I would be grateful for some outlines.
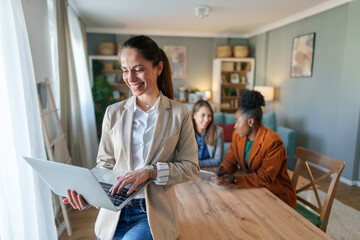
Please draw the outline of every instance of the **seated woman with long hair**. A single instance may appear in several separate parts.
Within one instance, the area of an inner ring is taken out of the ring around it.
[[[218,185],[225,186],[232,184],[238,188],[250,188],[265,187],[275,195],[289,205],[294,208],[296,207],[296,196],[294,188],[287,172],[287,157],[284,145],[279,135],[275,132],[267,128],[261,123],[262,115],[262,108],[265,104],[264,98],[258,91],[246,91],[242,96],[239,109],[235,114],[236,122],[234,126],[235,130],[232,137],[232,141],[228,152],[223,161],[217,170],[218,177],[213,179]],[[239,175],[232,175],[239,169],[246,173]]]
[[[211,106],[208,102],[203,100],[198,100],[194,105],[192,111],[192,119],[195,132],[195,135],[198,146],[198,153],[199,163],[200,167],[217,167],[221,162],[223,158],[224,146],[224,142],[223,129],[215,125],[213,118],[213,110]]]

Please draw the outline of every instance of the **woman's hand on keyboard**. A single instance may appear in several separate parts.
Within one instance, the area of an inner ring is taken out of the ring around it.
[[[136,188],[138,185],[146,181],[149,177],[149,171],[144,167],[145,168],[138,169],[134,171],[130,172],[127,173],[120,177],[117,177],[117,181],[112,187],[110,190],[111,194],[119,194],[126,185],[131,184],[132,184],[131,188],[128,190],[127,194],[131,194]]]
[[[70,204],[74,209],[83,210],[90,208],[93,205],[88,204],[81,194],[77,194],[76,191],[67,189],[67,194],[69,196],[62,201],[66,204]],[[94,207],[98,209],[100,208],[96,206],[95,206]]]

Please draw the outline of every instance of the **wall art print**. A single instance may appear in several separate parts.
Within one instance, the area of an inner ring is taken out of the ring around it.
[[[311,34],[307,34],[296,37],[293,40],[292,58],[291,65],[291,77],[295,78],[296,77],[310,77],[312,76],[313,66],[314,48],[315,40],[315,33],[309,33]]]
[[[164,51],[166,54],[169,60],[171,67],[172,73],[172,77],[175,78],[185,79],[187,74],[187,50],[186,46],[164,46]]]

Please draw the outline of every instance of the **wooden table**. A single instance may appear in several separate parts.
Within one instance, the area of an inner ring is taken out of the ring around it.
[[[218,239],[224,240],[231,239],[321,239],[332,239],[327,235],[270,192],[265,188],[237,189],[231,187],[225,188],[218,186],[211,182],[205,181],[198,177],[190,181],[176,186],[175,189],[177,197],[181,232],[179,240]]]

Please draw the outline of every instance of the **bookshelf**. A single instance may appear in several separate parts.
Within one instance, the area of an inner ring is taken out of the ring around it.
[[[212,92],[213,100],[215,104],[215,112],[220,112],[218,111],[233,113],[238,109],[238,102],[242,94],[245,89],[253,89],[254,85],[254,72],[255,58],[217,58],[213,60],[213,69]]]

